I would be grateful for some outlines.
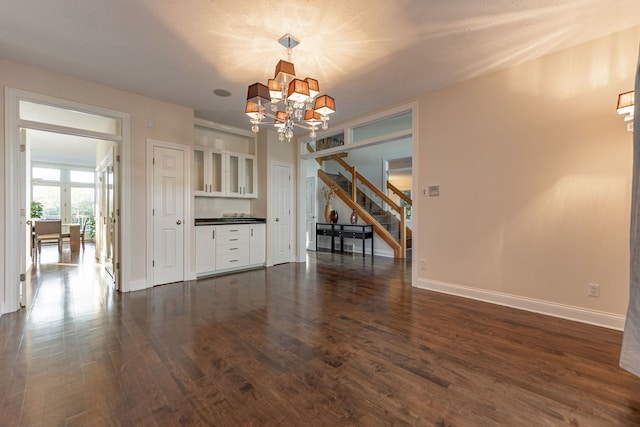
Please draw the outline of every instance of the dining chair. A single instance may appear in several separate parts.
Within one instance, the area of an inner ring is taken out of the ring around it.
[[[62,243],[61,220],[39,220],[41,221],[36,221],[34,226],[35,232],[35,239],[37,246],[37,252],[40,253],[41,251],[41,246],[43,241],[57,241],[58,247],[58,251],[61,252],[62,250]]]

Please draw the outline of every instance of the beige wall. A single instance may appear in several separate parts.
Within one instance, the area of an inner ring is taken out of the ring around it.
[[[122,260],[130,264],[131,281],[144,282],[146,278],[146,143],[147,138],[188,145],[193,145],[193,109],[172,104],[126,92],[33,67],[0,59],[0,86],[14,88],[131,114],[130,173],[130,192],[129,210],[122,215],[129,215],[131,225],[130,246],[131,260]],[[4,222],[4,174],[0,174],[0,221]],[[4,132],[0,136],[1,145],[0,158],[4,169]],[[4,129],[4,101],[0,105],[0,125]],[[4,254],[0,254],[0,270],[4,270]],[[0,239],[4,242],[4,228],[1,229]],[[148,127],[149,120],[153,120],[154,126]]]
[[[440,185],[440,198],[417,197],[419,230],[414,257],[420,286],[432,283],[458,285],[483,291],[500,293],[620,315],[625,315],[628,299],[630,185],[632,161],[632,135],[615,109],[618,93],[632,90],[640,35],[638,27],[421,97],[419,101],[419,157],[413,164],[425,165],[418,173],[417,189],[436,184]],[[601,298],[586,296],[586,285],[591,282],[601,284]],[[418,266],[421,259],[426,260],[426,270]]]

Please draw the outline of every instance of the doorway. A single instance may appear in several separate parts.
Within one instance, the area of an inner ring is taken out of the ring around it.
[[[129,135],[129,115],[121,113],[9,88],[5,88],[6,126],[5,157],[6,161],[5,178],[6,187],[5,196],[6,215],[5,230],[5,257],[4,298],[0,313],[15,311],[24,304],[25,286],[26,273],[31,266],[28,262],[31,258],[30,190],[31,170],[28,166],[30,157],[30,145],[27,140],[29,132],[46,132],[71,138],[77,137],[108,141],[115,147],[117,163],[122,150],[122,157],[127,159]],[[122,189],[116,185],[113,189],[113,198],[116,211],[122,208],[122,201],[126,199],[127,188]],[[121,272],[116,261],[113,277],[119,285]],[[114,246],[118,248],[120,233],[119,226],[116,224]],[[61,196],[61,204],[67,203],[66,210],[72,203],[65,196]],[[128,221],[123,221],[123,226],[127,227]]]

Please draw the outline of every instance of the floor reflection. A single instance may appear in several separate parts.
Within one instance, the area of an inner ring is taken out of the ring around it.
[[[37,261],[33,263],[31,273],[28,278],[27,306],[29,311],[29,323],[35,324],[72,319],[79,319],[89,316],[93,316],[105,310],[107,306],[106,302],[113,298],[114,291],[104,269],[95,258],[95,247],[93,243],[86,243],[84,249],[72,252],[66,246],[60,254],[55,245],[44,245]]]

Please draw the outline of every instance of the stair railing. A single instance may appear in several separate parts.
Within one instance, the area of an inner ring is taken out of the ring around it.
[[[388,181],[386,183],[386,187],[395,194],[406,203],[410,206],[412,206],[412,199],[409,197],[403,192],[396,187]]]
[[[358,172],[356,167],[350,165],[341,158],[335,154],[330,156],[332,160],[336,161],[339,164],[351,175],[351,201],[358,206],[357,199],[358,182],[362,183],[365,187],[379,198],[394,211],[398,213],[399,221],[399,254],[395,257],[402,258],[406,258],[406,240],[407,236],[406,229],[406,208],[399,205],[391,199],[362,175]],[[375,221],[372,217],[371,219]]]

